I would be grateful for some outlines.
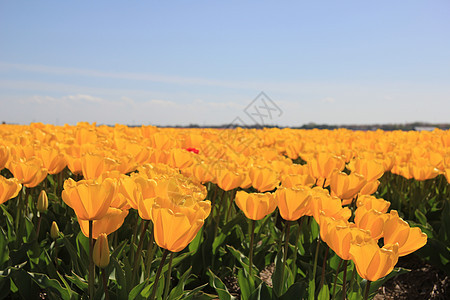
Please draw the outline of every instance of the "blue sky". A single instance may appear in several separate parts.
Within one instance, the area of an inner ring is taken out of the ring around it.
[[[246,124],[255,123],[244,111],[262,90],[283,112],[265,120],[266,124],[297,126],[311,122],[335,124],[400,123],[417,121],[450,122],[450,1],[445,1],[184,1],[0,1],[0,121],[23,124],[42,122],[60,125],[82,121],[106,123],[169,125],[188,124],[213,125],[231,123],[237,118]]]

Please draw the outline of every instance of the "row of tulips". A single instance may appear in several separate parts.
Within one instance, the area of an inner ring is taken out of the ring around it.
[[[447,224],[444,220],[432,227],[426,219],[432,214],[449,212],[448,196],[450,133],[443,131],[427,133],[325,131],[265,130],[189,130],[161,129],[150,126],[135,128],[118,125],[111,127],[82,123],[75,126],[58,127],[41,124],[26,126],[2,125],[0,132],[0,168],[4,168],[0,177],[0,201],[5,222],[0,236],[8,249],[0,254],[1,288],[10,290],[4,295],[29,295],[17,288],[23,276],[43,290],[58,298],[72,298],[87,294],[91,298],[136,298],[143,297],[172,299],[202,297],[233,298],[222,281],[227,277],[237,278],[243,299],[288,298],[299,293],[308,298],[359,297],[363,286],[366,298],[373,296],[376,287],[391,275],[399,256],[408,255],[427,244],[427,235],[444,251],[449,250]],[[255,276],[272,264],[276,265],[271,284]],[[412,227],[398,215],[414,216],[418,227]],[[415,207],[418,195],[431,200]],[[429,184],[426,196],[419,186]],[[439,263],[444,269],[447,263],[445,256]],[[248,222],[248,234],[243,233],[244,224]],[[388,211],[391,202],[397,210]],[[348,268],[354,272],[347,278]],[[27,255],[20,255],[21,248]]]

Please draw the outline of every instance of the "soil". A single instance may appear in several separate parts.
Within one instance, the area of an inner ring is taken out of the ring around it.
[[[384,285],[379,288],[378,293],[374,298],[375,300],[390,299],[406,299],[410,300],[418,299],[422,300],[427,299],[445,300],[450,299],[450,277],[442,271],[424,262],[414,254],[400,258],[396,266],[411,270],[410,272],[397,276],[387,281]],[[240,290],[236,277],[226,277],[223,281],[230,293],[238,299],[240,299]],[[260,272],[260,277],[268,286],[272,286],[271,276],[274,270],[274,265],[272,264]]]

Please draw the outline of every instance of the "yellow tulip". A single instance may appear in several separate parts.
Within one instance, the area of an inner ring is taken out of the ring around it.
[[[359,193],[361,195],[370,195],[376,192],[380,183],[380,181],[376,180],[375,181],[371,181],[366,183],[361,189]]]
[[[100,219],[93,221],[92,233],[93,239],[97,239],[101,233],[105,233],[108,235],[114,232],[119,229],[122,225],[125,219],[128,214],[128,210],[123,210],[115,208],[110,207],[105,215]],[[78,219],[81,230],[86,237],[89,237],[89,220],[84,220]]]
[[[101,233],[95,243],[92,255],[93,262],[100,268],[104,268],[108,266],[110,261],[110,257],[108,241],[107,236],[105,233]]]
[[[311,175],[307,174],[290,174],[286,175],[283,175],[281,181],[281,185],[285,187],[290,188],[298,186],[306,186],[311,187],[314,185],[315,181],[313,177]]]
[[[0,148],[0,170],[2,170],[7,164],[10,157],[10,151],[8,147],[3,145],[1,145]]]
[[[117,164],[115,161],[100,154],[87,153],[81,157],[81,164],[82,172],[84,179],[96,179],[102,175],[102,174],[112,170]]]
[[[342,205],[341,199],[329,195],[328,190],[323,189],[319,187],[316,187],[311,190],[312,194],[312,198],[310,202],[311,211],[309,215],[312,215],[318,224],[320,222],[319,218],[322,210],[326,216],[335,218],[336,219],[348,220],[351,216],[351,211],[347,207],[343,208]]]
[[[327,179],[335,169],[342,171],[345,166],[345,161],[340,157],[324,152],[320,152],[315,155],[315,157],[309,161],[308,160],[308,165],[310,169],[310,174],[315,178],[322,181]]]
[[[418,227],[411,228],[404,220],[399,217],[397,211],[391,209],[389,217],[384,226],[384,242],[387,244],[398,243],[399,247],[398,251],[400,256],[404,256],[409,254],[424,246],[427,242],[427,235],[421,231]]]
[[[351,258],[350,252],[351,243],[356,240],[357,236],[362,239],[366,238],[371,235],[366,231],[357,228],[352,224],[346,222],[342,220],[334,220],[333,218],[323,217],[321,215],[320,227],[322,240],[324,240],[327,244],[338,256],[344,260],[350,260]],[[326,229],[322,229],[323,226]]]
[[[279,209],[280,214],[283,219],[292,221],[297,220],[304,215],[306,215],[310,210],[311,192],[311,188],[298,186],[297,188],[283,188],[285,187],[278,188],[274,194],[275,196],[276,203]]]
[[[369,195],[361,195],[357,198],[359,199],[356,201],[357,208],[358,207],[364,206],[367,210],[373,209],[382,213],[386,213],[391,203],[381,198],[377,198],[373,196]]]
[[[215,171],[216,176],[217,184],[222,190],[227,191],[234,189],[240,186],[243,182],[245,178],[244,174],[242,173],[237,173],[230,170],[226,168],[225,169],[219,168],[221,169],[216,169],[216,173]]]
[[[64,182],[64,189],[62,193],[62,198],[65,203],[74,210],[78,218],[82,220],[97,220],[103,218],[106,214],[110,205],[116,194],[116,184],[114,180],[109,178],[107,178],[101,182],[98,182],[94,180],[83,180],[76,182],[72,179],[69,179]]]
[[[333,195],[343,200],[343,205],[350,204],[353,198],[363,187],[366,183],[365,178],[361,175],[356,173],[352,173],[348,175],[342,172],[336,171],[331,174],[330,178],[330,188]]]
[[[356,208],[355,215],[355,219],[354,221],[357,227],[365,230],[370,231],[371,235],[374,240],[377,240],[383,236],[383,230],[385,223],[388,219],[388,215],[380,212],[373,209],[368,210],[363,206]]]
[[[59,151],[60,150],[55,148],[49,147],[45,147],[38,150],[38,155],[42,161],[43,163],[43,167],[47,169],[49,174],[57,174],[61,172],[67,165],[67,162],[65,157],[64,154]]]
[[[7,179],[4,177],[0,175],[0,204],[1,204],[12,198],[16,197],[21,190],[22,186],[16,178]]]
[[[9,169],[14,176],[16,178],[26,187],[32,188],[36,186],[40,183],[46,178],[47,174],[47,169],[42,167],[42,161],[35,157],[33,157],[27,160],[11,161],[9,165]]]
[[[209,215],[211,209],[211,205],[209,201],[200,201],[195,205],[190,207],[171,205],[166,201],[160,198],[156,198],[153,207],[151,211],[152,219],[154,226],[154,234],[156,243],[163,248],[173,252],[178,252],[184,249],[195,237],[200,228],[203,226],[205,218]]]
[[[385,171],[383,164],[376,160],[363,159],[357,158],[348,165],[349,169],[356,173],[363,175],[367,182],[371,182],[376,180],[382,177]]]
[[[258,167],[254,167],[249,170],[249,177],[251,181],[254,188],[260,192],[264,192],[273,190],[279,185],[278,174],[275,172],[267,168]]]
[[[235,199],[236,205],[243,211],[247,218],[254,220],[259,220],[263,218],[274,211],[276,207],[276,203],[273,194],[269,193],[248,193],[244,191],[237,191]]]
[[[398,250],[398,244],[385,244],[381,249],[374,240],[370,238],[363,240],[357,238],[357,241],[352,243],[349,251],[353,261],[354,261],[358,274],[363,278],[370,281],[375,281],[389,274],[393,269],[398,260],[399,255]]]

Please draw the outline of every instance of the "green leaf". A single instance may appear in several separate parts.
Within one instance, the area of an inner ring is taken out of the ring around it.
[[[290,286],[288,290],[282,296],[277,299],[281,300],[300,299],[306,299],[306,289],[307,291],[306,283],[303,281],[299,281]]]
[[[120,264],[115,257],[111,257],[111,260],[114,267],[114,273],[116,280],[117,286],[118,284],[119,295],[121,299],[126,299],[128,294],[127,283],[125,276],[125,273],[120,265]]]
[[[415,212],[416,219],[423,225],[426,226],[427,222],[427,219],[425,215],[418,209],[416,209]]]
[[[66,278],[71,282],[76,285],[79,289],[86,293],[88,292],[88,284],[84,278],[82,278],[76,274],[72,271],[72,276],[70,276],[66,275]]]
[[[309,280],[308,287],[308,299],[313,300],[315,299],[315,279],[313,278]]]
[[[220,279],[220,278],[215,275],[209,268],[207,272],[210,279],[210,285],[215,289],[218,294],[220,300],[228,300],[235,299],[228,291],[227,287],[225,285]],[[247,298],[242,297],[245,299]]]
[[[9,259],[9,254],[8,241],[6,237],[6,235],[3,229],[3,228],[0,227],[0,267],[2,267],[4,263],[8,261]]]
[[[321,289],[318,295],[318,300],[329,300],[330,298],[330,294],[328,285],[324,284]]]
[[[201,243],[203,236],[203,226],[198,232],[196,236],[191,242],[188,247],[189,247],[189,252],[192,252],[190,253],[195,254],[198,250],[201,244]]]
[[[54,292],[57,297],[57,298],[70,300],[71,298],[71,294],[73,293],[65,281],[66,288],[63,288],[59,282],[55,279],[50,279],[47,275],[38,273],[28,273],[41,289],[45,289],[47,293],[52,292]]]
[[[169,299],[176,299],[183,296],[185,285],[186,285],[188,280],[191,275],[190,272],[191,274],[192,267],[190,267],[181,277],[176,287],[173,288],[169,295]]]
[[[251,280],[248,275],[247,275],[243,269],[239,269],[238,274],[238,283],[240,288],[241,294],[241,299],[245,300],[249,299],[251,294],[252,294],[253,290],[251,286],[252,285],[250,281]]]
[[[249,300],[269,300],[273,298],[272,288],[268,287],[264,282],[261,282],[261,283],[254,291],[250,296]]]
[[[129,300],[135,300],[133,299],[139,300],[144,299],[148,299],[150,296],[152,284],[149,284],[148,280],[147,280],[143,282],[134,287],[129,294],[128,297]]]

